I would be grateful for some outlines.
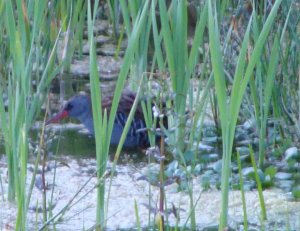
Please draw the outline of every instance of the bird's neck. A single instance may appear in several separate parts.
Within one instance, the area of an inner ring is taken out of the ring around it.
[[[89,131],[89,132],[93,134],[94,133],[94,129],[93,120],[92,110],[90,109],[91,110],[87,110],[83,113],[78,116],[76,116],[76,120],[77,118]]]

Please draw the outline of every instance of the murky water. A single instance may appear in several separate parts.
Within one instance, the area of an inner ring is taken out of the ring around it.
[[[47,201],[50,201],[51,195],[53,189],[53,195],[52,202],[54,206],[53,216],[64,208],[83,185],[87,182],[88,183],[73,201],[74,206],[67,210],[60,220],[57,225],[57,230],[82,230],[91,227],[95,224],[96,190],[97,181],[95,177],[91,177],[96,168],[96,163],[94,158],[83,158],[77,159],[70,156],[65,156],[56,161],[50,161],[47,163],[48,167],[46,174],[46,180],[49,186],[47,193]],[[142,226],[146,227],[152,224],[155,216],[154,212],[159,198],[159,191],[157,187],[149,186],[148,182],[141,180],[137,180],[147,168],[145,163],[135,164],[129,163],[126,165],[117,165],[115,177],[106,179],[107,191],[111,182],[109,201],[107,223],[108,230],[127,229],[136,227],[136,219],[134,207],[134,203],[137,202],[138,214]],[[262,223],[260,220],[260,207],[257,191],[246,192],[246,200],[249,225],[257,230],[262,230],[264,226],[266,230],[274,230],[275,226],[279,230],[299,230],[300,224],[300,202],[293,202],[288,200],[288,195],[280,190],[264,190],[264,194],[268,215],[268,221]],[[200,185],[200,177],[194,177],[193,182],[194,200],[197,204],[195,208],[196,212],[196,217],[199,230],[206,227],[213,227],[218,223],[221,200],[221,192],[213,189],[204,192]],[[181,226],[187,223],[189,215],[189,197],[187,192],[177,192],[178,185],[174,183],[165,187],[166,195],[167,207],[170,208],[174,205],[178,210],[180,217],[178,221],[172,213],[168,217],[168,221],[170,225],[175,225],[177,221]],[[229,197],[229,220],[231,226],[238,230],[243,220],[243,213],[241,199],[241,193],[238,191],[232,191]],[[40,213],[42,202],[42,192],[35,186],[33,193],[28,214],[28,230],[32,230],[35,225],[37,215],[38,226],[41,226],[42,214]],[[1,227],[13,227],[17,209],[15,205],[2,200],[0,200],[0,217]],[[5,169],[5,167],[2,161],[1,175],[4,185],[4,191],[7,187]],[[33,172],[28,170],[28,185]],[[55,183],[52,182],[56,173]],[[36,176],[39,180],[40,175]]]
[[[96,169],[95,150],[95,144],[93,136],[87,134],[83,126],[78,124],[74,121],[65,121],[65,123],[48,126],[46,132],[48,141],[47,148],[49,157],[45,175],[48,188],[46,196],[48,202],[53,204],[52,216],[59,213],[72,199],[72,206],[60,217],[56,225],[57,230],[83,230],[95,226],[96,194],[97,179],[93,175]],[[136,228],[137,220],[134,207],[136,201],[141,227],[152,227],[155,222],[159,197],[159,188],[151,185],[143,177],[148,168],[147,159],[144,153],[133,150],[129,151],[125,150],[118,163],[114,176],[106,179],[107,197],[109,192],[107,226],[108,230],[115,230]],[[269,219],[263,223],[260,218],[260,207],[258,195],[256,190],[246,192],[246,198],[248,221],[253,230],[300,230],[300,202],[290,201],[290,194],[277,189],[264,190],[264,195]],[[216,229],[219,219],[221,200],[221,193],[213,187],[205,191],[202,185],[202,174],[193,178],[193,191],[197,224],[199,230],[206,228]],[[179,185],[175,182],[165,187],[167,209],[176,208],[179,215],[177,219],[173,213],[166,214],[166,220],[171,227],[176,225],[189,227],[189,194],[185,191],[178,191]],[[43,195],[41,189],[41,175],[39,170],[34,188],[28,213],[28,230],[33,230],[35,226],[42,227],[42,206]],[[240,191],[231,191],[229,199],[229,225],[236,230],[242,230],[243,212]],[[16,205],[9,203],[5,200],[0,200],[0,227],[5,230],[13,229],[15,222],[17,210]],[[77,80],[73,82],[66,82],[66,98],[78,91],[89,88],[87,80]],[[7,198],[7,168],[4,156],[0,162],[2,183],[1,194],[3,198]],[[36,122],[31,135],[32,145],[37,144],[42,123]],[[32,177],[33,159],[31,159],[28,169],[28,186]],[[52,93],[54,109],[59,110],[58,96]],[[110,156],[111,160],[115,151],[112,147]],[[108,171],[111,165],[111,161],[108,165]],[[5,153],[2,147],[1,153]],[[154,169],[159,169],[157,165]],[[209,148],[210,153],[213,149]]]
[[[52,216],[59,214],[72,200],[72,206],[56,219],[56,230],[85,230],[95,226],[97,180],[94,174],[96,167],[94,138],[86,133],[85,129],[75,121],[66,120],[64,125],[60,124],[48,126],[46,130],[46,146],[48,154],[47,166],[45,175],[48,188],[46,196],[47,201],[53,205]],[[138,216],[142,227],[153,227],[159,199],[159,188],[150,185],[148,181],[143,180],[148,168],[159,169],[155,164],[148,165],[147,158],[143,152],[135,150],[124,150],[117,165],[116,171],[112,178],[106,177],[106,195],[108,199],[107,230],[131,230],[137,228],[137,219],[134,206],[136,201]],[[199,230],[205,229],[216,230],[219,219],[221,204],[221,192],[215,188],[220,178],[220,154],[215,146],[220,137],[217,137],[213,131],[207,129],[207,136],[203,138],[204,143],[199,145],[199,152],[205,163],[211,162],[203,171],[193,177],[193,192],[197,225]],[[249,226],[254,230],[300,230],[300,202],[292,200],[288,191],[293,182],[288,185],[287,191],[274,188],[264,191],[268,220],[263,222],[260,218],[260,206],[257,190],[246,191],[246,201]],[[88,92],[90,88],[88,79],[89,73],[87,56],[82,60],[75,60],[71,66],[71,73],[63,77],[63,84],[59,86],[58,81],[54,81],[50,96],[50,109],[55,113],[61,106],[59,100],[60,88],[64,93],[64,100],[69,98],[80,91]],[[177,208],[178,218],[171,212],[165,217],[166,222],[171,226],[189,227],[189,205],[189,194],[186,190],[179,191],[179,185],[175,182],[165,187],[167,209]],[[13,230],[17,212],[17,206],[6,201],[7,195],[7,163],[3,154],[5,152],[0,140],[0,171],[2,184],[0,190],[0,230]],[[103,95],[112,95],[116,78],[123,60],[101,55],[98,60],[102,82],[101,88]],[[28,220],[28,231],[42,226],[42,206],[43,196],[41,182],[41,165],[37,176],[27,216]],[[229,225],[235,230],[243,230],[243,209],[240,191],[231,191],[229,198]],[[38,121],[33,127],[31,134],[31,158],[28,168],[27,188],[33,175],[34,150],[38,143],[42,124]],[[253,137],[245,132],[248,128],[241,126],[240,135],[246,136],[244,140],[240,140],[240,145],[247,148]],[[203,187],[203,182],[206,174],[211,187]],[[96,40],[100,43],[107,42],[109,38],[101,36]],[[109,160],[113,158],[114,152],[112,147]],[[110,47],[106,48],[110,54],[114,54]],[[112,165],[110,161],[108,165],[108,171]],[[84,54],[88,49],[84,47]],[[246,152],[245,159],[249,157]]]

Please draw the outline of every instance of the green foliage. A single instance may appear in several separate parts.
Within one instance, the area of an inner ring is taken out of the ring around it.
[[[222,180],[222,206],[219,230],[223,230],[227,225],[228,201],[229,180],[231,161],[231,155],[235,129],[238,116],[244,93],[247,87],[250,78],[254,73],[254,69],[260,58],[263,51],[263,47],[275,18],[279,6],[281,1],[277,1],[269,15],[264,25],[254,46],[253,51],[250,57],[248,65],[246,65],[246,55],[248,43],[249,41],[250,27],[252,23],[252,19],[250,19],[244,38],[236,67],[231,93],[228,97],[226,90],[227,90],[225,79],[224,67],[222,59],[221,48],[219,37],[219,30],[218,30],[216,9],[212,7],[211,2],[209,5],[209,42],[211,55],[212,69],[214,74],[215,84],[221,123],[223,146],[223,157]]]
[[[127,75],[135,53],[138,48],[136,42],[139,38],[146,18],[146,13],[150,1],[146,1],[138,14],[128,42],[128,46],[124,58],[124,62],[120,71],[118,81],[117,81],[111,108],[108,115],[106,109],[103,113],[101,106],[101,98],[99,76],[96,61],[96,55],[93,32],[93,27],[95,20],[97,5],[94,8],[93,19],[91,15],[90,1],[89,0],[88,11],[88,23],[89,33],[90,55],[90,70],[91,74],[90,76],[92,105],[94,122],[96,146],[96,153],[98,170],[98,179],[102,178],[106,170],[108,156],[111,136],[115,117],[123,88],[126,80]],[[108,200],[105,212],[105,183],[103,180],[98,187],[97,196],[97,222],[101,230],[106,226],[106,217],[108,206]],[[115,157],[115,164],[119,156],[133,117],[139,99],[139,95],[137,95],[136,99],[126,123]],[[112,176],[114,171],[112,170]]]
[[[240,156],[239,152],[237,152],[237,160],[239,173],[239,177],[240,181],[239,179],[240,188],[242,199],[243,207],[244,223],[244,229],[247,230],[248,230],[248,224],[246,204],[244,188],[244,183],[242,175],[242,167],[241,163]]]
[[[267,219],[267,215],[266,210],[265,203],[262,191],[262,184],[261,182],[263,178],[263,174],[259,174],[259,171],[258,171],[254,156],[254,153],[252,148],[250,148],[250,152],[251,162],[254,169],[254,175],[258,190],[259,197],[261,208],[261,218],[262,220],[266,220]]]
[[[292,194],[295,199],[299,200],[300,198],[300,188],[299,187],[295,187],[292,191]]]
[[[265,178],[264,179],[263,186],[267,188],[268,187],[270,187],[274,185],[275,176],[277,172],[277,168],[273,166],[268,166],[270,167],[267,167],[264,171]]]
[[[9,182],[8,199],[11,201],[17,200],[18,210],[16,225],[16,230],[25,230],[26,224],[26,215],[30,198],[30,194],[26,196],[25,186],[27,176],[28,144],[28,133],[31,126],[40,110],[41,105],[44,99],[46,91],[53,77],[58,73],[60,66],[54,68],[55,55],[59,32],[55,36],[56,39],[51,41],[50,36],[39,29],[49,20],[49,16],[45,10],[47,7],[47,2],[43,1],[38,1],[31,4],[20,0],[16,1],[7,1],[1,5],[1,12],[2,16],[0,20],[1,33],[4,37],[0,46],[5,53],[1,58],[2,68],[0,69],[1,79],[0,93],[1,97],[0,102],[0,106],[1,130],[5,140],[5,150],[8,162],[8,174]],[[6,95],[8,101],[7,110],[5,110],[5,104],[3,95]],[[44,70],[40,73],[40,67]],[[33,87],[33,81],[37,83]]]
[[[112,108],[109,114],[101,108],[101,93],[99,87],[99,72],[97,68],[95,42],[93,28],[97,15],[98,1],[96,1],[92,12],[90,1],[29,1],[17,0],[15,1],[0,1],[0,86],[0,127],[4,140],[8,164],[9,200],[17,200],[18,211],[16,229],[25,230],[27,209],[31,195],[26,195],[25,188],[28,154],[28,132],[40,110],[46,92],[53,77],[64,70],[68,70],[75,53],[82,54],[83,31],[87,16],[88,33],[90,49],[90,79],[95,127],[96,147],[99,185],[98,192],[97,225],[105,227],[107,209],[104,198],[105,186],[103,178],[107,163],[111,133],[118,104],[128,75],[130,76],[130,86],[137,91],[138,96],[134,104],[115,155],[112,175],[137,104],[140,95],[152,90],[145,78],[150,58],[151,66],[150,78],[154,76],[153,71],[158,69],[159,83],[168,82],[158,94],[157,106],[162,110],[162,101],[166,99],[168,128],[163,128],[169,143],[169,148],[177,159],[176,167],[168,172],[170,178],[175,170],[181,171],[183,178],[180,183],[180,187],[188,192],[190,197],[190,215],[186,222],[190,221],[193,230],[196,226],[196,220],[192,178],[199,173],[198,145],[201,139],[202,123],[210,95],[213,100],[214,120],[219,121],[222,134],[222,202],[220,230],[224,229],[227,225],[229,178],[231,173],[231,156],[237,120],[244,120],[239,115],[241,107],[247,99],[252,99],[249,115],[255,114],[256,124],[259,137],[259,167],[262,171],[257,170],[253,151],[251,154],[252,165],[255,169],[253,178],[257,182],[262,210],[264,211],[262,188],[272,186],[277,169],[273,165],[263,170],[266,154],[282,157],[282,153],[292,142],[294,137],[299,139],[300,123],[298,118],[300,97],[298,73],[299,69],[299,10],[294,1],[274,1],[273,8],[269,9],[263,0],[254,9],[245,32],[242,37],[238,56],[234,62],[233,76],[228,73],[226,62],[226,50],[231,41],[230,37],[235,29],[232,25],[226,34],[222,34],[219,28],[229,15],[226,10],[229,6],[234,7],[234,1],[207,1],[199,8],[193,35],[189,35],[188,9],[186,0],[166,1],[162,0],[144,1],[107,1],[110,18],[116,39],[119,35],[121,13],[123,19],[122,32],[127,35],[128,44],[114,95]],[[158,123],[163,124],[161,117],[153,117],[151,100],[147,99],[142,105],[149,134],[151,146],[155,145],[155,128]],[[268,122],[272,116],[279,123],[277,131],[285,139],[281,142],[273,141],[275,153],[268,153]],[[64,46],[62,59],[57,58],[56,51],[60,30],[64,31]],[[284,129],[290,124],[295,125],[297,132],[288,144],[285,137],[291,137],[289,129]],[[210,188],[209,176],[203,175],[201,183],[205,189]],[[199,77],[195,69],[201,61],[201,73]],[[135,203],[136,219],[140,230],[137,204]],[[299,190],[295,188],[292,193],[297,199]],[[43,227],[58,217],[54,215]],[[296,159],[289,163],[291,167],[295,166]],[[121,33],[119,43],[124,38]],[[171,99],[170,95],[174,95],[174,103]],[[211,96],[213,86],[215,94]],[[208,41],[209,50],[205,49]],[[197,80],[197,87],[192,80]],[[195,96],[194,87],[198,88]],[[192,41],[189,47],[188,40]],[[67,206],[62,212],[67,211]]]

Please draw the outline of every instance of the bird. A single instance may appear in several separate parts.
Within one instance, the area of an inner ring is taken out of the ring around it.
[[[91,99],[88,94],[78,94],[69,99],[59,112],[54,116],[47,121],[46,125],[53,123],[57,123],[63,119],[67,117],[73,118],[79,120],[91,134],[94,134],[94,128],[92,108]],[[149,142],[146,125],[140,103],[138,105],[123,146],[125,148],[145,148],[149,146]],[[120,139],[131,109],[137,94],[127,89],[122,91],[120,101],[117,110],[114,122],[113,127],[111,138],[111,145],[116,146],[119,144]],[[112,103],[112,97],[104,97],[101,102],[102,108],[107,110],[108,115],[109,115]]]

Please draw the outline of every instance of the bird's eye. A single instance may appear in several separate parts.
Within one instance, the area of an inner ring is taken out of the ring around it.
[[[66,104],[65,109],[65,110],[69,111],[73,108],[73,104],[69,102],[69,103]]]

